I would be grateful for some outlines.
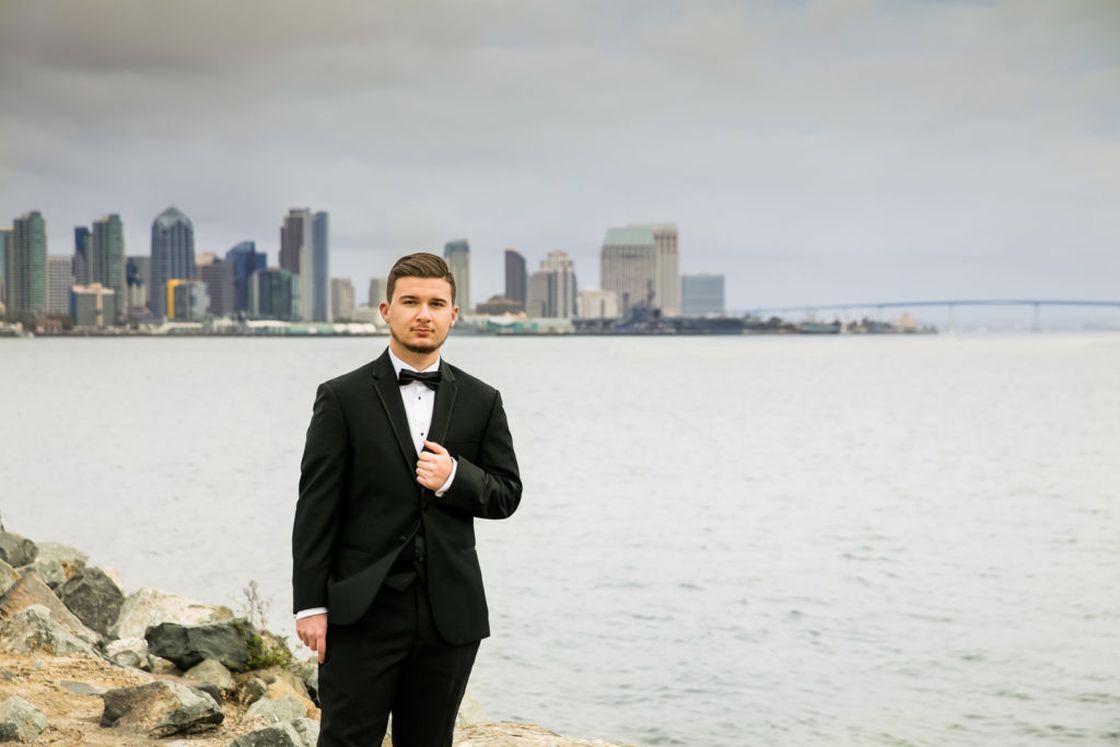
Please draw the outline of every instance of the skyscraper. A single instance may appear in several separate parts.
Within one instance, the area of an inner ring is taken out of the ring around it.
[[[167,319],[178,321],[191,321],[195,322],[204,320],[209,312],[209,298],[205,283],[200,280],[169,279],[166,284],[167,294]]]
[[[682,275],[682,314],[689,315],[723,314],[725,309],[725,280],[723,274],[698,274]]]
[[[470,251],[469,242],[465,239],[446,242],[444,249],[444,257],[455,280],[456,294],[455,304],[459,306],[464,312],[469,312],[471,308],[470,303],[470,271],[469,267]]]
[[[275,268],[255,271],[250,278],[250,315],[255,318],[291,321],[295,320],[299,304],[299,278],[288,270]]]
[[[12,233],[11,229],[0,229],[0,303],[6,303],[7,263],[7,258],[12,238]]]
[[[329,215],[325,212],[311,213],[310,208],[296,209],[292,208],[285,218],[281,228],[280,267],[299,277],[300,291],[300,304],[297,311],[299,318],[308,321],[329,321],[330,315],[329,252]]]
[[[209,314],[213,316],[222,316],[231,313],[230,305],[232,301],[233,289],[232,284],[233,278],[227,267],[226,263],[213,252],[206,252],[201,255],[196,263],[198,279],[204,283],[209,301]]]
[[[369,285],[368,306],[372,308],[377,308],[381,302],[387,300],[387,279],[383,277],[370,278]]]
[[[504,254],[505,264],[505,298],[519,302],[523,309],[527,299],[527,285],[528,281],[526,260],[520,253],[512,249],[506,249]]]
[[[173,279],[189,280],[195,277],[193,225],[187,216],[174,207],[169,207],[153,221],[151,235],[151,281],[149,291],[149,304],[152,314],[159,318],[167,314],[167,281]]]
[[[46,314],[54,316],[66,316],[70,314],[70,292],[74,282],[72,271],[72,257],[66,256],[47,256]]]
[[[256,252],[255,241],[243,241],[234,246],[226,253],[225,262],[228,271],[231,276],[232,286],[232,300],[226,313],[249,312],[249,280],[254,271],[267,269],[267,258],[265,254]]]
[[[677,227],[672,224],[659,224],[652,226],[655,244],[657,260],[656,306],[667,316],[674,316],[680,313],[680,286],[678,235]]]
[[[331,313],[332,309],[330,292],[331,288],[329,272],[329,217],[327,212],[322,211],[314,213],[312,225],[312,243],[310,253],[312,276],[309,283],[305,287],[309,288],[311,294],[310,311],[310,320],[322,322],[331,321]]]
[[[122,223],[119,214],[109,214],[93,222],[86,255],[88,280],[81,284],[99,283],[105,288],[114,290],[117,301],[126,298],[127,284],[127,271]],[[123,303],[117,303],[117,312],[123,315],[126,311]],[[111,325],[116,320],[108,320]]]
[[[151,282],[151,256],[128,256],[126,262],[126,280],[128,287],[127,299],[116,299],[118,304],[125,308],[124,315],[135,315],[143,316],[149,302],[149,289]]]
[[[91,232],[87,226],[78,226],[74,228],[75,248],[73,257],[72,270],[76,283],[86,285],[92,282],[90,278],[89,256]]]
[[[603,289],[615,291],[619,300],[620,312],[624,313],[634,305],[647,304],[670,316],[679,313],[679,257],[677,228],[672,224],[636,224],[626,227],[608,229],[601,252],[601,281]]]
[[[12,231],[7,253],[7,269],[6,276],[7,288],[6,307],[9,318],[17,318],[30,315],[43,315],[46,311],[46,282],[47,248],[45,221],[39,211],[31,211],[14,219]]]
[[[331,282],[332,320],[349,321],[353,319],[355,305],[354,300],[354,287],[350,278],[332,278]]]

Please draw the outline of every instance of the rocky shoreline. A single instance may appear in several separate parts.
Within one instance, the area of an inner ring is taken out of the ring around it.
[[[298,662],[283,639],[224,608],[147,587],[127,596],[113,571],[88,565],[88,556],[74,548],[55,543],[37,543],[6,530],[0,522],[0,741],[55,745],[98,745],[127,747],[157,743],[182,747],[312,747],[318,738],[317,669],[313,657]],[[458,718],[454,743],[459,747],[540,746],[557,747],[625,747],[616,742],[567,738],[533,724],[486,721],[468,694]]]

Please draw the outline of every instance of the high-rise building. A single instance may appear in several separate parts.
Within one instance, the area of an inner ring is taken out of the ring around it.
[[[613,291],[598,289],[580,289],[577,295],[577,315],[581,318],[617,318],[619,314],[617,294]]]
[[[255,271],[250,278],[250,314],[253,318],[292,321],[297,320],[300,286],[299,277],[288,270],[276,268]]]
[[[310,308],[311,312],[310,320],[321,322],[331,321],[331,313],[329,249],[329,216],[327,212],[321,211],[314,214],[312,225],[312,244],[310,254],[311,264],[313,272],[309,285],[311,296]]]
[[[554,277],[549,302],[549,317],[564,318],[569,318],[575,315],[577,287],[573,261],[566,252],[557,250],[550,252],[540,263],[540,270],[551,273]]]
[[[209,302],[209,315],[214,316],[223,316],[232,313],[233,277],[226,263],[213,252],[205,252],[199,258],[196,263],[197,278],[205,284]]]
[[[11,229],[0,229],[0,304],[5,303],[6,299],[7,258],[12,237],[12,233]]]
[[[88,285],[75,285],[71,287],[69,312],[78,327],[102,327],[112,323],[117,317],[116,304],[116,294],[113,290],[104,288],[99,282]]]
[[[309,208],[297,209],[292,208],[285,218],[281,228],[280,268],[298,276],[300,285],[300,305],[297,311],[299,318],[308,321],[330,321],[329,246],[329,215],[325,212],[312,213]]]
[[[331,297],[332,307],[331,316],[332,320],[349,321],[353,319],[355,304],[353,283],[350,278],[332,278],[331,283]]]
[[[127,270],[122,220],[118,214],[109,214],[93,222],[86,255],[88,279],[86,283],[95,282],[115,291],[117,300],[125,298],[127,289]],[[117,312],[123,314],[128,310],[121,308],[124,304],[118,304]]]
[[[368,306],[372,308],[377,308],[382,301],[387,301],[387,279],[383,277],[372,277],[369,282]]]
[[[200,280],[169,279],[166,284],[167,294],[167,319],[171,321],[203,321],[208,314],[209,306],[209,298],[205,283]]]
[[[85,226],[76,226],[74,230],[75,245],[72,266],[72,271],[76,283],[84,285],[91,284],[89,258],[91,230]]]
[[[126,265],[126,280],[128,288],[126,299],[120,299],[120,305],[126,308],[124,313],[130,315],[143,316],[148,306],[149,300],[149,289],[151,281],[151,258],[147,256],[135,256],[127,256]]]
[[[256,251],[255,242],[251,241],[243,241],[234,246],[226,253],[225,262],[227,270],[231,277],[232,289],[232,301],[229,306],[226,313],[249,312],[249,281],[252,273],[267,268],[267,258],[265,254]]]
[[[504,254],[505,264],[505,298],[518,302],[524,307],[527,300],[527,286],[528,280],[526,260],[520,253],[512,249],[506,249]]]
[[[625,227],[608,229],[601,252],[601,282],[604,290],[616,291],[621,312],[625,313],[633,305],[647,305],[660,309],[665,315],[679,314],[679,257],[677,228],[671,224],[636,224]]]
[[[455,282],[456,295],[455,304],[467,313],[471,310],[470,299],[470,248],[467,239],[448,241],[444,248],[444,256]]]
[[[48,256],[47,263],[46,314],[54,316],[66,316],[70,314],[70,291],[75,282],[72,273],[72,257],[66,256]]]
[[[725,279],[723,274],[700,273],[681,275],[682,293],[682,313],[686,315],[722,315],[725,310]]]
[[[549,298],[554,295],[554,277],[551,273],[544,271],[535,271],[528,278],[527,300],[525,306],[526,315],[531,318],[541,318],[550,316],[549,311]]]
[[[47,244],[44,218],[39,211],[31,211],[14,219],[12,231],[6,258],[6,313],[11,318],[42,315],[46,312],[47,262]]]
[[[192,222],[184,214],[174,207],[169,207],[153,221],[151,233],[151,280],[149,288],[149,304],[152,314],[158,317],[167,316],[167,284],[170,279],[188,280],[195,279],[194,239]]]

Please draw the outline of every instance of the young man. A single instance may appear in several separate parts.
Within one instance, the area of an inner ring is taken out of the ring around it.
[[[495,389],[442,360],[439,351],[457,317],[454,280],[443,258],[420,252],[400,258],[387,276],[387,299],[379,308],[392,333],[388,349],[373,362],[319,386],[307,435],[293,531],[293,580],[297,635],[320,657],[319,692],[322,714],[319,746],[380,745],[391,712],[395,747],[450,745],[456,716],[481,638],[489,636],[488,614],[475,544],[473,518],[501,519],[510,516],[519,505],[522,486],[501,397]]]

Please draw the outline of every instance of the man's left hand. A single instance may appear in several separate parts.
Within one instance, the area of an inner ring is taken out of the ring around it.
[[[433,491],[440,489],[446,482],[452,472],[452,458],[446,449],[437,443],[425,440],[424,442],[425,450],[420,453],[416,469],[417,481],[423,486]]]

